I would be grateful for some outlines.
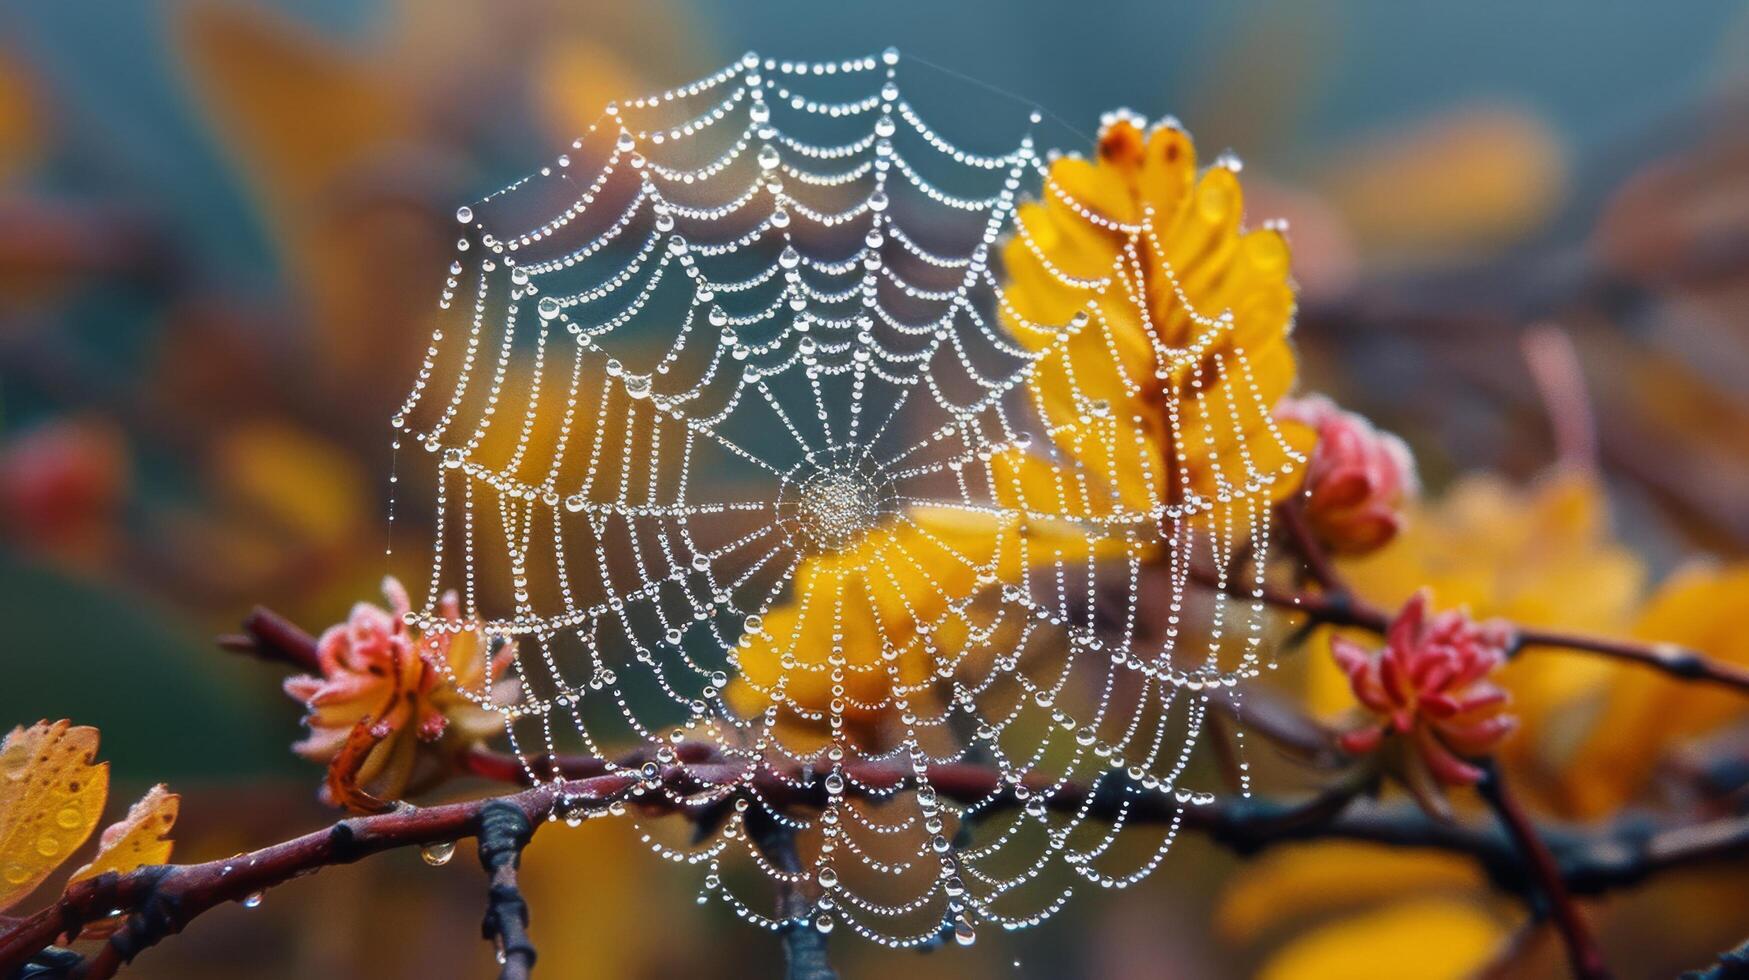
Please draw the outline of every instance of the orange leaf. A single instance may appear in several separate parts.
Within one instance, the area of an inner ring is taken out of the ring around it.
[[[0,911],[9,907],[30,893],[86,840],[97,825],[107,796],[108,766],[93,762],[99,739],[98,729],[61,722],[41,722],[29,728],[16,727],[0,746]]]
[[[126,817],[105,829],[100,838],[100,849],[92,861],[74,872],[69,881],[76,881],[109,872],[124,874],[143,866],[167,863],[174,845],[168,835],[178,816],[180,797],[159,783],[130,808]]]

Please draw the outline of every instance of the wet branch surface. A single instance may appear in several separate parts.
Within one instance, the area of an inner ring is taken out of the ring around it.
[[[1592,931],[1574,901],[1557,862],[1535,826],[1509,789],[1497,764],[1490,760],[1483,768],[1484,775],[1478,789],[1525,860],[1539,897],[1546,903],[1563,941],[1576,976],[1582,980],[1606,980],[1610,976]]]
[[[433,845],[479,837],[492,820],[513,816],[533,832],[558,808],[599,812],[623,800],[651,815],[677,814],[699,819],[706,807],[673,801],[664,795],[631,796],[641,777],[618,772],[532,787],[501,796],[429,807],[402,806],[387,813],[342,819],[330,827],[235,857],[203,863],[146,867],[125,875],[109,874],[75,883],[51,906],[8,926],[0,936],[0,976],[8,976],[63,936],[118,909],[128,915],[127,925],[86,966],[88,977],[107,961],[122,964],[222,903],[238,901],[306,874],[392,849]],[[1153,795],[1133,799],[1128,818],[1156,824],[1182,818],[1182,825],[1240,854],[1253,854],[1285,842],[1340,839],[1469,855],[1502,889],[1525,894],[1538,887],[1510,835],[1494,827],[1438,821],[1409,806],[1381,806],[1359,799],[1342,806],[1291,804],[1260,798],[1235,798],[1182,809]],[[1596,894],[1633,884],[1660,872],[1749,854],[1749,816],[1663,828],[1630,819],[1596,833],[1561,827],[1537,828],[1566,887],[1574,894]],[[505,978],[525,976],[534,958],[519,893],[512,902],[514,859],[493,858],[492,907],[485,927],[507,953]],[[996,808],[1018,806],[994,770],[976,766],[935,766],[929,776],[939,793],[964,804],[993,798]],[[799,773],[754,777],[756,790],[783,806],[818,807],[827,797],[821,780],[801,780]],[[661,781],[679,794],[736,776],[741,767],[718,763],[677,763],[662,773]],[[848,766],[856,781],[891,785],[910,773],[893,765]],[[795,929],[787,943],[792,962],[812,956],[814,929]],[[1103,786],[1094,793],[1091,815],[1112,816],[1123,794]],[[1070,785],[1050,801],[1054,809],[1075,810],[1087,802],[1087,788]],[[791,972],[794,977],[823,977],[831,974]],[[526,958],[518,973],[508,969]]]
[[[649,815],[675,814],[704,823],[720,818],[720,805],[695,802],[698,793],[741,785],[780,809],[817,810],[828,802],[823,780],[812,772],[757,769],[707,743],[683,743],[653,783],[638,771],[655,756],[646,749],[614,760],[574,756],[534,759],[530,767],[557,777],[504,795],[428,808],[401,804],[386,813],[346,818],[327,828],[225,860],[153,867],[76,882],[45,910],[0,925],[0,976],[11,978],[30,963],[40,976],[105,978],[209,909],[254,895],[300,876],[392,849],[438,845],[477,837],[490,888],[482,933],[499,949],[502,980],[528,978],[535,960],[527,907],[515,880],[520,855],[530,836],[553,815],[593,814],[621,801]],[[1500,826],[1445,822],[1406,806],[1382,806],[1367,798],[1371,787],[1351,782],[1303,802],[1237,797],[1187,808],[1157,794],[1140,794],[1118,773],[1088,787],[1070,783],[1048,798],[1051,809],[1114,818],[1126,800],[1128,821],[1180,824],[1246,856],[1286,842],[1332,838],[1468,855],[1500,889],[1550,903],[1581,976],[1594,976],[1587,938],[1575,939],[1570,896],[1604,893],[1661,872],[1749,853],[1749,815],[1674,826],[1627,818],[1599,830],[1534,825],[1516,804],[1490,795],[1498,781],[1482,788],[1500,817]],[[1389,615],[1348,593],[1312,538],[1289,522],[1289,533],[1323,591],[1288,592],[1267,588],[1257,598],[1320,623],[1384,631]],[[1519,629],[1518,646],[1577,649],[1643,664],[1678,677],[1749,691],[1749,673],[1685,650]],[[307,671],[316,668],[315,641],[308,633],[270,610],[257,609],[222,647]],[[1327,730],[1284,705],[1249,697],[1239,719],[1303,757],[1341,763]],[[783,933],[788,975],[795,980],[833,979],[824,935],[801,923],[809,902],[797,887],[780,887],[778,916],[792,923]],[[996,769],[972,764],[930,765],[928,779],[943,797],[993,813],[1022,806]],[[908,766],[857,762],[845,767],[851,792],[883,793],[914,778]],[[464,771],[497,782],[525,783],[528,771],[517,758],[477,748],[459,760]],[[126,919],[90,958],[73,958],[53,943],[115,913]],[[773,823],[756,842],[779,869],[797,865],[793,842]],[[1054,781],[1034,773],[1028,788],[1046,790]]]
[[[1200,585],[1235,598],[1260,601],[1279,610],[1301,613],[1314,624],[1358,627],[1382,635],[1390,624],[1391,614],[1350,591],[1342,581],[1327,553],[1306,527],[1297,503],[1278,505],[1277,513],[1286,533],[1287,543],[1304,564],[1315,589],[1292,590],[1267,585],[1259,589],[1241,583],[1235,576],[1221,577],[1206,568],[1193,568],[1189,575]],[[1671,643],[1640,642],[1510,624],[1514,643],[1509,653],[1515,657],[1536,649],[1560,649],[1581,652],[1643,666],[1684,681],[1719,685],[1749,696],[1749,668],[1707,657],[1700,652]]]

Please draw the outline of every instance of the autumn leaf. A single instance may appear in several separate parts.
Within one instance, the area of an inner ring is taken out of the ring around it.
[[[1364,246],[1377,252],[1421,257],[1452,253],[1514,240],[1543,221],[1559,202],[1566,183],[1567,167],[1558,140],[1543,121],[1514,107],[1468,107],[1373,141],[1355,144],[1333,162],[1321,184],[1325,195],[1345,217]]]
[[[1298,937],[1283,947],[1257,974],[1265,980],[1311,980],[1316,977],[1359,980],[1413,977],[1426,979],[1471,977],[1493,960],[1509,931],[1497,918],[1473,902],[1446,897],[1424,897],[1338,920]]]
[[[131,807],[126,817],[105,829],[100,837],[99,853],[91,861],[74,872],[69,881],[73,882],[111,872],[123,874],[144,866],[167,863],[174,844],[168,835],[179,813],[180,796],[167,790],[165,784],[157,784]]]
[[[1395,902],[1410,894],[1460,896],[1479,892],[1487,882],[1474,863],[1461,856],[1427,851],[1406,851],[1364,843],[1333,841],[1285,848],[1253,859],[1225,888],[1216,907],[1215,924],[1223,935],[1233,941],[1252,940],[1283,924]]]
[[[1032,378],[1053,440],[1088,472],[1116,488],[1128,506],[1146,511],[1187,496],[1224,500],[1244,486],[1265,485],[1275,500],[1293,491],[1314,435],[1308,426],[1275,419],[1270,410],[1294,386],[1298,367],[1289,337],[1295,303],[1287,241],[1278,229],[1243,230],[1243,190],[1235,167],[1220,164],[1198,172],[1193,142],[1176,124],[1140,125],[1140,120],[1118,114],[1101,129],[1094,160],[1065,156],[1050,167],[1049,182],[1091,210],[1084,214],[1048,196],[1016,211],[1016,234],[1005,247],[1005,321],[1016,342],[1040,353]],[[1144,221],[1150,224],[1151,255],[1131,272],[1123,259],[1130,239],[1116,227]],[[1196,347],[1199,358],[1166,364],[1158,351]],[[1040,325],[1069,323],[1090,310],[1092,316],[1066,338]],[[1208,311],[1230,311],[1231,329],[1209,331]],[[1225,508],[1215,507],[1207,519],[1222,522]],[[1116,289],[1092,285],[1110,278]]]
[[[14,728],[0,747],[0,910],[6,909],[30,893],[89,837],[100,819],[108,788],[108,764],[93,762],[100,737],[97,729],[61,721]]]
[[[1705,734],[1743,717],[1743,699],[1736,693],[1618,666],[1606,703],[1573,766],[1588,777],[1573,783],[1576,812],[1588,816],[1602,813],[1643,791],[1657,764],[1680,741]],[[1680,570],[1659,588],[1637,621],[1632,632],[1643,640],[1696,650],[1725,663],[1749,664],[1749,635],[1742,630],[1742,611],[1749,603],[1749,563],[1726,565],[1695,564]]]
[[[8,181],[24,172],[40,158],[47,138],[45,116],[39,103],[36,80],[32,78],[18,59],[10,56],[0,57],[0,181]]]

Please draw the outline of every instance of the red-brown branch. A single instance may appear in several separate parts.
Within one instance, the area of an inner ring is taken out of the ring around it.
[[[267,661],[285,663],[311,674],[320,674],[316,639],[286,618],[267,608],[258,606],[250,612],[244,621],[242,634],[220,638],[219,645],[224,649],[234,652],[251,654]]]
[[[326,829],[228,859],[197,864],[146,867],[125,875],[107,875],[75,883],[52,905],[0,932],[0,977],[9,974],[63,935],[120,908],[130,922],[88,967],[105,961],[118,966],[215,906],[275,887],[298,876],[390,849],[456,841],[479,834],[481,815],[491,806],[512,806],[536,829],[556,807],[597,811],[617,800],[627,800],[647,813],[705,818],[710,808],[690,801],[699,789],[734,781],[744,770],[729,763],[667,766],[660,777],[673,796],[659,792],[631,797],[639,777],[624,771],[556,784],[546,783],[498,797],[429,807],[404,806],[387,813],[345,819]],[[1131,797],[1126,819],[1135,824],[1177,821],[1226,847],[1247,854],[1290,841],[1341,839],[1446,851],[1472,856],[1500,887],[1522,892],[1534,886],[1511,839],[1496,831],[1433,820],[1415,808],[1353,803],[1336,807],[1328,796],[1293,805],[1260,798],[1232,798],[1184,809],[1158,794]],[[1642,822],[1631,821],[1598,835],[1557,828],[1537,828],[1537,836],[1548,843],[1559,877],[1572,892],[1592,894],[1631,884],[1661,870],[1711,863],[1749,854],[1749,818],[1740,817],[1648,833]],[[939,794],[961,803],[985,802],[995,810],[1019,805],[996,771],[973,765],[930,766],[929,779]],[[751,780],[751,786],[773,806],[818,808],[827,798],[822,779],[797,772],[764,773]],[[1050,807],[1098,818],[1115,816],[1122,794],[1100,791],[1089,804],[1086,787],[1070,784],[1050,798]],[[908,768],[871,763],[846,767],[853,778],[847,792],[859,793],[857,781],[879,790],[910,777]]]
[[[1275,507],[1275,515],[1290,544],[1303,560],[1307,574],[1323,593],[1345,595],[1350,592],[1330,558],[1307,523],[1301,505],[1297,499],[1290,499]]]
[[[107,874],[72,883],[55,903],[17,923],[0,936],[0,976],[7,976],[62,935],[77,932],[83,925],[119,909],[129,913],[129,921],[111,941],[113,959],[126,960],[220,903],[240,900],[320,868],[349,863],[384,850],[454,841],[475,835],[480,814],[492,799],[436,806],[400,809],[384,814],[344,819],[328,828],[232,858],[187,865],[150,866],[124,875]],[[545,784],[497,799],[520,808],[533,824],[551,810],[559,787]],[[624,788],[625,780],[616,778],[611,786],[570,785],[564,789],[579,799],[595,792],[605,796]]]
[[[1293,532],[1295,509],[1285,506],[1277,509],[1290,528],[1288,539],[1316,582],[1337,584],[1335,589],[1291,591],[1265,586],[1255,597],[1250,586],[1231,580],[1225,582],[1204,568],[1193,569],[1192,577],[1202,585],[1241,599],[1257,598],[1271,607],[1301,613],[1318,624],[1360,627],[1382,635],[1389,625],[1391,615],[1342,587],[1326,552],[1311,534]],[[1749,668],[1707,657],[1698,651],[1667,643],[1649,643],[1595,636],[1509,624],[1515,640],[1512,655],[1534,648],[1564,649],[1597,655],[1649,668],[1681,680],[1722,686],[1749,696]]]
[[[1477,787],[1527,862],[1538,892],[1547,904],[1567,951],[1569,961],[1578,980],[1607,980],[1611,975],[1591,930],[1575,902],[1555,858],[1532,821],[1511,793],[1497,765],[1490,760],[1484,768],[1484,777]]]

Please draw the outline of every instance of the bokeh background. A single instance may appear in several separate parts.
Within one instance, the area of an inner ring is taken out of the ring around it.
[[[14,0],[0,10],[0,726],[62,716],[101,727],[121,799],[160,779],[184,794],[179,856],[210,859],[320,824],[316,771],[288,753],[301,710],[279,693],[277,669],[220,653],[211,641],[259,602],[317,629],[376,591],[383,559],[390,412],[412,377],[454,234],[454,208],[524,173],[593,120],[604,102],[704,75],[747,49],[812,60],[891,45],[1046,106],[1069,150],[1115,106],[1181,117],[1208,155],[1230,146],[1243,155],[1250,215],[1292,221],[1304,386],[1324,389],[1410,439],[1430,494],[1421,533],[1355,574],[1389,602],[1428,578],[1491,612],[1601,632],[1685,627],[1692,615],[1646,605],[1656,585],[1700,557],[1743,559],[1749,537],[1749,7],[1721,0],[1676,3],[1126,2],[851,3],[551,0]],[[1242,861],[1193,837],[1139,891],[1083,897],[1046,928],[933,955],[898,955],[840,939],[834,958],[846,976],[1357,976],[1386,961],[1403,977],[1500,966],[1521,914],[1458,861],[1328,844]],[[409,852],[276,889],[259,910],[221,909],[140,961],[139,977],[409,977],[488,975],[491,953],[476,937],[481,883],[469,860],[432,870]],[[526,874],[545,976],[772,975],[776,943],[691,900],[692,881],[650,858],[623,827],[602,821],[536,840]],[[1583,668],[1536,682],[1556,707],[1585,706],[1590,725],[1532,727],[1521,760],[1549,817],[1579,821],[1646,795],[1609,777],[1708,745],[1745,745],[1741,703],[1662,701],[1664,716],[1707,720],[1595,734],[1596,718],[1646,675]],[[1675,875],[1600,908],[1606,947],[1627,976],[1701,965],[1749,932],[1747,869],[1726,866]],[[1561,968],[1546,936],[1503,970],[1529,976]],[[1317,709],[1341,706],[1310,667],[1287,680]],[[1711,604],[1749,608],[1749,591],[1724,590]],[[1576,777],[1557,763],[1603,759]]]

